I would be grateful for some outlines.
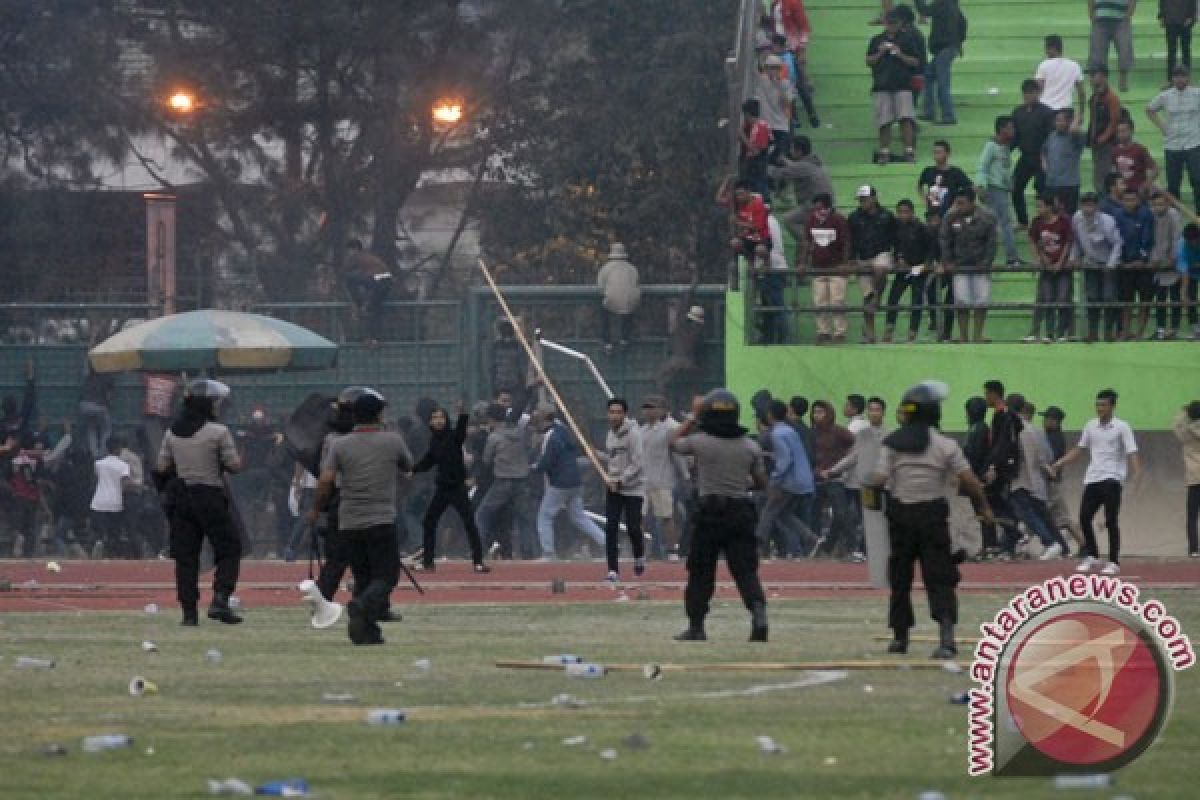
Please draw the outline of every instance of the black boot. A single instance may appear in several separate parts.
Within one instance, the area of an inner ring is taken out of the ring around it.
[[[348,636],[354,645],[375,645],[385,643],[378,625],[369,619],[365,608],[359,599],[354,599],[347,605],[348,627]]]
[[[219,621],[226,624],[239,624],[243,621],[242,617],[236,614],[229,606],[229,596],[222,593],[215,594],[207,612],[208,618]]]
[[[895,629],[893,640],[888,644],[887,652],[893,654],[906,654],[909,642],[908,629]]]
[[[768,627],[766,607],[765,604],[758,603],[752,609],[752,630],[749,639],[750,642],[768,642]]]
[[[703,621],[699,622],[690,622],[688,628],[672,637],[677,641],[706,641],[707,637],[703,625]]]
[[[942,619],[939,623],[939,634],[940,644],[933,652],[931,657],[935,659],[953,659],[957,654],[954,632],[954,623]]]
[[[182,610],[182,617],[181,626],[195,627],[198,626],[198,613],[197,608],[194,606],[185,606]]]

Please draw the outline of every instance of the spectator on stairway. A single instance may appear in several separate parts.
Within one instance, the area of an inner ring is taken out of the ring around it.
[[[1151,210],[1155,219],[1154,244],[1149,260],[1150,266],[1154,272],[1156,329],[1154,337],[1158,341],[1177,338],[1181,319],[1181,307],[1180,276],[1175,267],[1178,248],[1182,238],[1184,225],[1182,216],[1163,191],[1155,191],[1151,197]],[[1170,325],[1168,329],[1168,302],[1170,306]]]
[[[950,164],[951,146],[946,140],[939,140],[934,142],[932,149],[933,164],[922,171],[918,180],[918,192],[925,200],[927,214],[934,213],[943,216],[948,212],[952,198],[965,188],[971,185],[970,178],[958,167]]]
[[[772,54],[767,56],[757,78],[755,94],[759,101],[763,120],[770,130],[771,140],[767,158],[768,165],[778,165],[786,154],[790,152],[791,123],[796,93],[793,85],[786,76],[784,61],[777,55]]]
[[[784,36],[789,50],[795,53],[800,60],[804,60],[811,33],[811,28],[803,0],[772,0],[771,5],[771,15],[776,35]]]
[[[977,171],[976,186],[985,191],[984,202],[996,219],[999,233],[1005,248],[1006,262],[1009,267],[1018,267],[1022,264],[1017,251],[1011,213],[1012,193],[1011,147],[1015,134],[1013,117],[1001,116],[994,120],[994,137],[986,143],[981,154]],[[991,267],[990,263],[981,266]]]
[[[967,187],[954,200],[953,207],[942,222],[939,238],[943,272],[952,276],[955,304],[960,307],[957,313],[960,343],[968,343],[968,322],[973,318],[973,337],[975,342],[987,342],[983,335],[991,292],[990,268],[997,249],[996,218],[991,212],[977,204],[975,190]]]
[[[859,283],[863,305],[863,343],[875,343],[875,314],[889,275],[894,264],[893,252],[895,245],[896,228],[894,215],[879,204],[876,188],[865,184],[857,189],[858,208],[849,215],[851,250],[859,275]]]
[[[1056,112],[1064,110],[1078,111],[1077,116],[1082,115],[1086,105],[1086,93],[1084,85],[1084,73],[1078,63],[1064,57],[1063,41],[1060,35],[1052,34],[1045,37],[1044,42],[1045,59],[1037,67],[1035,78],[1042,90],[1041,101]]]
[[[908,4],[899,4],[893,10],[899,18],[901,23],[901,33],[911,37],[914,42],[918,56],[918,63],[910,70],[910,84],[913,94],[913,104],[914,112],[920,106],[921,96],[925,87],[925,74],[928,48],[925,36],[918,26],[916,14]],[[914,141],[917,128],[914,118]]]
[[[1013,145],[1020,153],[1013,177],[1012,201],[1019,230],[1026,230],[1029,223],[1025,192],[1032,179],[1036,195],[1040,196],[1045,190],[1045,175],[1042,163],[1042,151],[1046,140],[1054,129],[1055,112],[1040,101],[1041,88],[1035,79],[1026,79],[1022,84],[1023,103],[1015,108],[1012,113],[1015,129],[1015,137]]]
[[[960,7],[959,0],[915,0],[917,11],[932,22],[928,45],[929,56],[924,73],[925,80],[923,110],[920,119],[935,122],[935,105],[940,106],[941,114],[937,124],[948,125],[958,124],[952,94],[952,70],[954,60],[962,55],[963,47],[967,32],[967,20]]]
[[[914,161],[915,114],[912,87],[913,71],[921,65],[923,55],[915,37],[902,31],[901,17],[893,10],[886,15],[884,32],[873,37],[868,44],[865,63],[872,71],[872,91],[875,113],[875,120],[879,133],[879,145],[875,159],[878,164],[890,164],[891,156],[892,124],[899,123],[903,137],[905,160]]]
[[[754,274],[758,289],[760,305],[775,309],[785,307],[785,293],[789,268],[783,246],[782,228],[778,220],[773,214],[768,214],[768,228],[771,241],[780,244],[771,248],[767,259],[758,261],[756,270]],[[762,311],[758,321],[760,332],[759,341],[764,344],[774,345],[787,343],[789,336],[788,312],[784,310]]]
[[[1154,183],[1158,175],[1157,165],[1146,147],[1133,140],[1134,126],[1132,119],[1122,119],[1117,126],[1117,142],[1113,150],[1113,169],[1123,182],[1125,187],[1138,193],[1143,201],[1148,200]]]
[[[1083,269],[1088,321],[1087,342],[1097,342],[1102,312],[1101,305],[1117,302],[1117,267],[1120,262],[1122,247],[1121,235],[1113,218],[1099,210],[1099,198],[1095,193],[1087,192],[1080,199],[1080,210],[1072,217],[1072,232],[1073,244],[1071,260],[1072,267]],[[1103,313],[1107,338],[1111,340],[1115,335],[1119,315],[1115,308],[1104,308]]]
[[[1069,216],[1077,210],[1081,179],[1080,162],[1086,146],[1086,136],[1080,132],[1080,117],[1069,110],[1060,110],[1055,113],[1054,129],[1047,138],[1042,150],[1042,161],[1047,191]]]
[[[1191,326],[1191,340],[1200,340],[1200,303],[1197,299],[1198,294],[1197,289],[1200,284],[1200,225],[1192,223],[1185,226],[1182,240],[1179,245],[1177,260],[1177,270],[1181,275],[1181,292],[1187,307],[1188,321]]]
[[[1089,69],[1093,92],[1088,102],[1088,143],[1092,150],[1093,170],[1093,179],[1096,193],[1104,191],[1104,180],[1112,171],[1112,151],[1116,141],[1116,129],[1121,117],[1121,104],[1119,98],[1109,85],[1108,80],[1109,70],[1105,64],[1094,64]]]
[[[1197,18],[1198,4],[1196,0],[1159,0],[1157,17],[1165,31],[1167,50],[1167,83],[1164,88],[1170,88],[1177,65],[1190,70],[1191,64],[1191,51],[1193,27]]]
[[[739,133],[739,147],[738,176],[739,180],[748,182],[750,190],[759,194],[765,203],[770,203],[770,191],[767,172],[771,140],[771,131],[769,125],[761,117],[761,104],[757,98],[749,98],[742,105],[742,122]]]
[[[772,51],[784,61],[789,79],[794,87],[797,96],[804,107],[810,126],[815,129],[820,127],[820,121],[816,111],[812,96],[813,88],[808,76],[806,62],[795,53],[787,48],[787,38],[781,35],[775,35],[772,40]],[[792,119],[793,127],[799,128],[799,110],[793,103],[793,115]]]
[[[824,193],[834,198],[832,181],[821,160],[812,150],[812,141],[806,136],[801,135],[794,138],[792,144],[791,157],[784,159],[780,165],[768,168],[771,179],[789,181],[793,191],[794,207],[780,217],[780,221],[796,240],[799,247],[803,241],[805,226],[815,198]]]
[[[1038,341],[1042,321],[1045,320],[1045,333],[1041,341],[1048,344],[1053,341],[1066,342],[1073,328],[1073,297],[1074,275],[1068,264],[1073,242],[1071,220],[1050,195],[1041,195],[1037,201],[1037,215],[1029,228],[1029,236],[1039,270],[1036,292],[1036,301],[1030,334],[1024,338],[1026,342]]]
[[[1128,92],[1128,76],[1134,65],[1132,22],[1137,0],[1088,0],[1088,12],[1091,23],[1089,57],[1089,66],[1103,65],[1107,68],[1109,46],[1115,44],[1118,57],[1119,91]]]
[[[914,342],[919,332],[926,291],[926,284],[932,252],[932,235],[926,225],[915,216],[913,202],[903,198],[896,206],[896,243],[895,250],[897,270],[887,297],[886,323],[882,341],[887,344],[892,342],[899,311],[898,305],[906,292],[910,292],[910,315],[907,342]]]
[[[1155,97],[1148,105],[1146,111],[1148,118],[1162,131],[1164,138],[1164,155],[1168,194],[1176,198],[1181,198],[1183,172],[1186,167],[1193,194],[1193,205],[1200,204],[1200,88],[1190,86],[1190,74],[1187,68],[1180,66],[1173,69],[1172,86]],[[1163,121],[1160,116],[1165,111],[1168,117]]]
[[[844,306],[847,282],[844,272],[852,254],[849,222],[836,211],[831,194],[821,193],[814,198],[813,206],[805,225],[804,238],[805,246],[797,263],[801,273],[810,268],[819,272],[812,277],[812,303],[817,309]],[[847,317],[844,310],[832,312],[818,310],[815,317],[818,345],[831,343],[840,344],[845,342],[847,329]]]
[[[746,259],[748,272],[753,271],[757,262],[768,260],[772,244],[769,226],[769,211],[763,197],[753,191],[753,183],[745,179],[735,181],[732,195],[728,191],[728,180],[718,191],[717,202],[731,208],[731,222],[734,233],[730,245],[735,254]]]
[[[625,348],[630,341],[632,316],[638,307],[641,295],[638,270],[629,260],[624,244],[612,243],[606,262],[601,268],[597,276],[597,282],[603,293],[601,321],[602,335],[606,352],[611,353],[615,343]]]
[[[1150,308],[1154,301],[1154,286],[1153,273],[1149,266],[1149,260],[1153,247],[1153,234],[1156,226],[1152,212],[1143,202],[1136,191],[1127,187],[1122,190],[1122,201],[1114,217],[1123,242],[1120,269],[1118,275],[1118,300],[1124,305],[1120,310],[1120,329],[1123,340],[1130,341],[1142,338],[1148,320]],[[1137,326],[1133,324],[1134,302],[1139,304]]]

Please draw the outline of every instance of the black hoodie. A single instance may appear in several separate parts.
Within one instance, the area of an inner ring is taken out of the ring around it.
[[[458,414],[456,426],[452,429],[448,426],[440,431],[432,431],[428,452],[413,468],[414,472],[424,472],[436,467],[437,471],[435,486],[439,489],[457,489],[465,486],[467,476],[463,455],[463,446],[466,436],[469,420],[468,414]]]

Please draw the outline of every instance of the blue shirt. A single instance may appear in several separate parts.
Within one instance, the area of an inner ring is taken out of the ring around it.
[[[1193,279],[1200,279],[1200,247],[1190,247],[1185,239],[1181,239],[1177,247],[1176,266],[1177,272],[1184,275],[1188,275]]]
[[[770,477],[770,485],[795,495],[805,495],[814,493],[815,487],[811,466],[802,442],[794,428],[785,422],[775,422],[770,431],[773,459]]]
[[[1111,215],[1116,223],[1122,239],[1122,261],[1126,263],[1148,259],[1150,253],[1153,248],[1154,229],[1155,227],[1153,215],[1145,204],[1139,204],[1133,213],[1127,212],[1124,206],[1120,205]]]
[[[572,489],[582,486],[582,480],[577,461],[579,451],[572,441],[566,427],[556,420],[548,433],[542,455],[531,468],[535,471],[544,473],[550,486],[559,489]]]

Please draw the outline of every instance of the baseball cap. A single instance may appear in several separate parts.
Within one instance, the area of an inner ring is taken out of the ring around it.
[[[857,189],[856,194],[857,198],[871,197],[875,195],[875,189],[869,185],[862,185]]]
[[[1060,408],[1056,406],[1049,406],[1043,411],[1037,413],[1040,416],[1061,420],[1065,419],[1065,412]]]

